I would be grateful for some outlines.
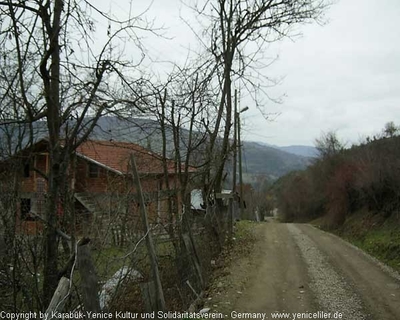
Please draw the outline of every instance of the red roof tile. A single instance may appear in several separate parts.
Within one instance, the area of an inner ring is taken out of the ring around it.
[[[129,172],[130,154],[134,154],[137,167],[140,173],[164,174],[162,157],[136,144],[125,142],[104,141],[92,140],[88,140],[81,144],[76,150],[78,155],[89,160],[97,163],[113,171],[124,174]],[[169,159],[167,161],[168,170],[171,174],[175,172],[175,162]]]

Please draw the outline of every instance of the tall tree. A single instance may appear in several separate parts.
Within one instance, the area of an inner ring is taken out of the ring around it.
[[[345,148],[345,146],[343,142],[341,142],[337,136],[336,132],[332,131],[329,131],[331,132],[321,134],[321,137],[316,139],[315,142],[316,149],[318,150],[319,154],[322,159],[329,159],[343,151]]]
[[[45,213],[46,224],[44,234],[43,307],[47,305],[57,285],[58,259],[58,245],[56,229],[59,224],[59,209],[62,205],[62,195],[68,187],[66,178],[72,152],[89,136],[102,115],[119,111],[127,105],[138,107],[143,96],[140,90],[137,68],[143,58],[143,49],[139,41],[138,30],[151,32],[151,25],[143,23],[140,16],[132,16],[130,11],[125,19],[117,19],[84,0],[44,0],[16,1],[0,1],[0,49],[2,64],[0,75],[0,117],[2,126],[21,126],[28,129],[24,143],[18,143],[21,148],[31,145],[35,140],[35,128],[45,124],[48,138],[49,152],[49,171],[46,177],[48,184],[48,194]],[[139,60],[130,59],[117,48],[121,42],[131,41]],[[102,26],[97,30],[95,21],[99,21],[108,27],[101,34]],[[126,75],[130,69],[132,78],[128,79]]]
[[[210,0],[205,3],[200,1],[194,8],[202,24],[207,26],[204,33],[208,38],[203,43],[207,51],[214,58],[215,68],[210,69],[216,72],[221,94],[214,127],[211,134],[209,154],[212,156],[218,136],[222,128],[222,145],[213,183],[214,188],[217,192],[221,187],[223,176],[223,170],[229,149],[229,138],[232,125],[232,87],[235,81],[239,80],[245,83],[247,88],[258,89],[262,83],[253,77],[249,76],[248,70],[251,69],[259,75],[257,63],[262,56],[265,45],[292,35],[294,26],[303,23],[314,21],[319,19],[327,5],[324,0]]]
[[[391,138],[395,136],[399,131],[399,127],[395,125],[396,124],[392,121],[385,123],[385,125],[383,131],[383,133],[385,137],[389,137]]]

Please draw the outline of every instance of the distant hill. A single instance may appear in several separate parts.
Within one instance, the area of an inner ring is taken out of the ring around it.
[[[290,146],[278,147],[279,149],[296,155],[300,155],[300,156],[313,158],[318,157],[318,151],[315,147],[311,146],[295,145]]]
[[[243,172],[245,182],[252,182],[257,174],[266,176],[270,179],[274,180],[294,170],[301,170],[307,167],[310,163],[310,158],[300,155],[299,153],[312,154],[313,147],[302,147],[290,149],[290,147],[282,147],[294,152],[290,152],[275,146],[269,146],[265,144],[256,142],[243,141]],[[98,139],[110,140],[110,139],[134,142],[151,149],[155,152],[161,152],[162,148],[162,144],[160,127],[157,121],[146,119],[132,119],[128,121],[110,117],[104,117],[99,120],[98,125],[92,136]],[[173,157],[172,142],[172,130],[167,128],[167,140],[171,141],[167,145],[169,157]],[[187,131],[183,128],[180,133],[184,138]],[[309,153],[305,152],[310,148]],[[298,154],[294,153],[298,150]]]
[[[278,148],[255,142],[244,141],[243,146],[243,171],[252,175],[259,174],[267,175],[270,179],[274,180],[292,171],[305,169],[311,162],[310,158],[301,156],[281,150]]]
[[[243,174],[245,182],[254,182],[256,177],[263,176],[270,180],[274,180],[294,170],[299,170],[303,169],[310,164],[310,159],[299,154],[307,154],[305,147],[298,146],[281,148],[257,142],[243,141]],[[101,117],[90,137],[94,139],[112,141],[124,141],[136,143],[157,153],[161,153],[162,149],[162,139],[160,126],[158,122],[154,120],[141,118],[121,119],[114,117]],[[171,127],[166,127],[167,145],[167,157],[174,158],[173,139],[173,133]],[[46,136],[47,129],[44,121],[35,123],[35,132],[34,136],[36,141]],[[1,137],[7,129],[9,135],[17,137],[17,127],[7,127],[2,126],[0,132],[0,142],[2,141]],[[187,141],[187,130],[181,129],[181,137],[183,141]],[[0,144],[0,153],[5,155],[1,142]],[[185,157],[184,147],[181,152],[181,156]],[[200,139],[202,134],[198,133],[196,138]],[[226,171],[230,171],[229,167],[228,163]]]
[[[304,157],[313,158],[318,157],[318,151],[315,147],[311,146],[300,145],[280,146],[272,145],[267,143],[261,142],[255,142],[269,147],[270,147],[283,151]]]

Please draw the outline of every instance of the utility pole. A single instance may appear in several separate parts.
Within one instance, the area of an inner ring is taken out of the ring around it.
[[[238,133],[237,131],[238,136],[239,164],[239,173],[240,193],[240,217],[242,220],[243,216],[243,212],[244,210],[243,203],[243,187],[242,168],[242,154],[241,135],[241,131],[240,114],[248,110],[250,108],[246,107],[238,112],[237,113],[237,125]]]
[[[229,201],[231,201],[231,207],[229,219],[229,240],[231,241],[233,234],[233,221],[236,211],[236,182],[237,160],[237,89],[235,89],[234,104],[234,129],[233,150],[234,150],[233,157],[233,188],[232,186],[233,198]]]

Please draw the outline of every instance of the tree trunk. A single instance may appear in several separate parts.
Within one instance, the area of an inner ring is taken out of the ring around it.
[[[61,163],[62,157],[60,142],[60,114],[61,110],[60,103],[60,53],[59,36],[61,16],[63,7],[63,0],[55,0],[52,27],[46,30],[50,39],[49,48],[46,50],[50,57],[50,74],[46,69],[47,59],[44,59],[41,64],[41,74],[45,84],[44,88],[45,92],[48,111],[47,118],[47,123],[49,135],[49,142],[50,166],[48,191],[49,195],[47,202],[46,219],[48,223],[45,229],[45,239],[44,248],[45,252],[44,267],[43,294],[43,299],[44,305],[48,304],[57,286],[57,271],[58,248],[56,228],[58,223],[57,210],[59,203],[60,177],[66,174],[59,169],[67,167]],[[44,19],[50,24],[50,16],[47,15]]]

